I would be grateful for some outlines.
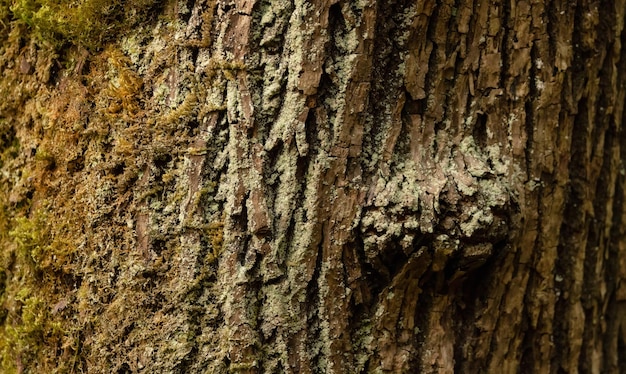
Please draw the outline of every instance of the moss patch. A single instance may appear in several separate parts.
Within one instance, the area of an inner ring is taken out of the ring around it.
[[[113,4],[102,1],[16,1],[0,0],[0,98],[0,183],[0,373],[61,373],[82,372],[85,364],[80,354],[85,329],[92,320],[84,316],[93,305],[81,299],[81,285],[84,274],[79,256],[84,259],[89,253],[87,220],[89,203],[104,195],[109,183],[96,180],[98,173],[111,174],[117,179],[115,162],[103,163],[91,155],[105,155],[115,141],[111,139],[111,126],[128,127],[123,118],[132,116],[134,101],[123,102],[121,113],[112,113],[108,110],[116,101],[114,89],[133,89],[133,95],[140,95],[140,86],[134,85],[131,67],[109,40],[125,25],[140,23],[147,18],[152,1]],[[109,158],[122,156],[116,149]],[[106,76],[112,70],[118,78]],[[134,179],[124,173],[119,178]],[[129,181],[120,189],[128,188]]]
[[[142,22],[146,19],[149,11],[157,2],[153,0],[138,0],[119,2],[104,0],[85,0],[79,1],[57,0],[3,0],[0,4],[0,16],[6,19],[10,12],[14,19],[25,23],[40,40],[49,42],[56,46],[60,46],[68,42],[92,49],[98,48],[104,42],[109,40],[125,27],[130,27]]]

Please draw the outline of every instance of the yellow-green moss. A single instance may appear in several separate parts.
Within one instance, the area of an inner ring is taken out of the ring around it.
[[[157,2],[153,0],[136,0],[125,2],[114,2],[106,0],[80,0],[76,1],[62,0],[3,0],[0,4],[0,19],[7,19],[9,10],[14,19],[18,20],[28,25],[37,37],[56,46],[62,45],[66,43],[79,44],[91,49],[97,48],[107,39],[121,30],[123,26],[134,25],[145,20],[148,9]]]
[[[4,373],[20,373],[26,367],[44,372],[71,372],[77,363],[76,354],[78,347],[77,333],[66,327],[59,315],[53,315],[65,306],[54,307],[54,300],[48,300],[51,285],[42,281],[40,271],[45,264],[44,259],[50,257],[50,227],[46,220],[46,214],[42,210],[34,212],[33,217],[19,217],[9,221],[5,214],[0,214],[0,224],[4,230],[9,230],[8,237],[0,237],[4,256],[11,252],[15,255],[3,259],[0,269],[2,277],[0,298],[4,322],[0,328],[0,371]],[[67,362],[57,363],[45,361],[38,361],[40,357],[53,357],[60,349],[67,358]],[[4,203],[1,211],[7,210]],[[7,273],[7,268],[12,268],[11,272]],[[6,279],[8,273],[12,279]]]
[[[9,303],[15,308],[15,312],[6,318],[11,319],[0,330],[0,355],[3,359],[0,363],[3,373],[21,373],[25,367],[36,368],[41,372],[70,372],[75,368],[77,360],[75,353],[78,347],[76,336],[71,332],[64,330],[63,324],[52,316],[52,308],[41,296],[35,285],[23,287]],[[34,364],[43,350],[53,353],[56,349],[66,352],[67,361],[58,363],[40,362]]]
[[[28,261],[32,260],[36,266],[40,262],[41,256],[45,246],[44,236],[45,234],[42,227],[43,223],[39,215],[33,219],[22,217],[15,219],[14,227],[9,234],[16,245],[17,249],[17,254],[25,260]]]

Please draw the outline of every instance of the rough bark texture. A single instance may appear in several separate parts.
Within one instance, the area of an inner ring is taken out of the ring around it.
[[[206,0],[174,1],[156,7],[149,1],[123,6],[134,17],[108,29],[82,32],[83,23],[45,18],[48,0],[0,1],[0,245],[2,249],[0,339],[3,372],[172,373],[496,373],[626,373],[626,135],[623,128],[626,87],[625,1],[357,0]],[[91,0],[82,2],[95,14],[117,14]]]

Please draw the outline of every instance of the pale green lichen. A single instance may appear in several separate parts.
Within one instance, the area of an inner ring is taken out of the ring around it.
[[[493,215],[489,209],[487,208],[480,209],[473,206],[468,212],[469,220],[460,223],[461,230],[466,237],[471,237],[474,232],[479,229],[484,227],[488,227],[493,221]]]

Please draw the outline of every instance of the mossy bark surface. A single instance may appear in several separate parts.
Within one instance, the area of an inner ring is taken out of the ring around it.
[[[144,0],[111,7],[97,0],[71,4],[101,18],[77,18],[68,1],[0,0],[0,371],[10,373],[323,373],[626,372],[626,135],[624,131],[626,84],[626,1],[352,1],[204,0],[157,2]]]

